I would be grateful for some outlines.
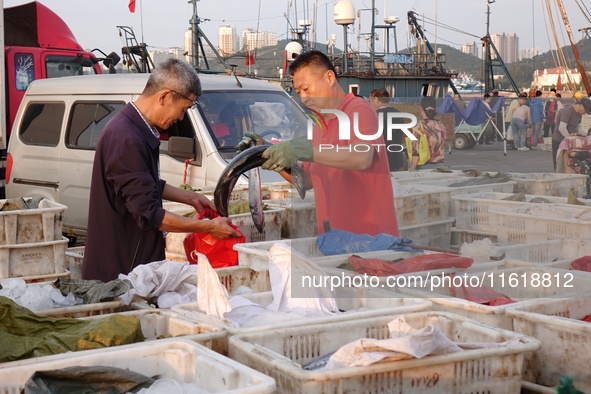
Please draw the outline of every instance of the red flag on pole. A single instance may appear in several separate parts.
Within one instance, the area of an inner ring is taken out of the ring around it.
[[[254,53],[252,53],[249,51],[246,52],[245,65],[247,66],[254,65],[255,63]]]
[[[134,13],[135,11],[135,5],[136,1],[134,0],[129,0],[129,2],[128,7],[130,12]]]
[[[557,79],[556,88],[558,90],[560,90],[562,86],[561,79],[561,74],[559,74]]]

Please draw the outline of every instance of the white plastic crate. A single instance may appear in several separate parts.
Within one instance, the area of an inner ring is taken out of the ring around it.
[[[0,278],[19,277],[27,278],[60,274],[66,272],[65,251],[67,247],[68,239],[61,236],[59,241],[50,241],[31,243],[4,245],[0,245]]]
[[[559,297],[567,297],[588,292],[591,287],[591,276],[573,275],[572,271],[546,267],[526,266],[507,268],[496,263],[490,264],[476,264],[456,279],[458,284],[472,284],[476,286],[483,284],[487,287],[517,302],[509,304],[492,306],[481,304],[464,299],[453,297],[451,279],[443,280],[441,274],[432,275],[425,281],[414,287],[398,287],[397,291],[408,296],[423,297],[432,301],[434,310],[438,310],[455,313],[473,318],[485,324],[509,330],[513,328],[513,321],[505,312],[508,307],[515,307],[528,300],[535,299],[549,299]],[[546,286],[541,283],[542,278],[547,278]],[[540,278],[539,284],[534,278]]]
[[[437,172],[430,170],[419,170],[417,171],[401,171],[391,172],[391,178],[396,182],[402,185],[415,183],[413,182],[418,181],[434,181],[452,179],[465,179],[468,175],[458,170],[452,170],[452,172]]]
[[[568,206],[560,204],[541,204],[539,210],[533,203],[526,207],[514,207],[501,210],[497,209],[488,212],[497,217],[497,229],[498,241],[499,245],[532,243],[555,239],[580,239],[587,240],[591,239],[591,208],[580,206]],[[528,214],[533,209],[543,213],[540,215]],[[554,214],[563,214],[566,218],[555,217]]]
[[[450,248],[451,237],[450,236],[452,226],[454,222],[453,218],[445,220],[409,226],[401,227],[399,228],[401,237],[411,239],[415,245],[446,249]]]
[[[513,193],[505,193],[487,192],[485,193],[479,193],[463,195],[456,195],[452,197],[455,205],[455,217],[456,221],[455,226],[466,230],[472,230],[490,233],[496,233],[497,227],[496,215],[489,213],[490,210],[527,206],[532,199],[541,196],[531,195],[525,195],[526,202],[502,200],[515,194]],[[561,197],[543,196],[543,198],[553,203],[567,203],[567,197]]]
[[[545,266],[560,268],[568,267],[572,261],[580,257],[591,255],[591,243],[587,240],[561,239],[550,240],[526,244],[506,245],[499,247],[499,252],[505,253],[505,257],[526,262],[539,263]]]
[[[511,179],[517,182],[514,188],[514,192],[520,192],[535,195],[556,196],[567,197],[570,189],[574,189],[577,197],[581,197],[584,195],[586,175],[582,174],[556,173],[510,173]]]
[[[26,382],[36,370],[53,370],[77,366],[108,366],[133,371],[148,376],[156,376],[173,379],[180,383],[193,383],[198,385],[200,393],[218,393],[216,392],[258,394],[275,392],[275,383],[273,379],[223,356],[195,342],[180,338],[173,338],[106,349],[93,350],[80,353],[76,352],[45,357],[35,363],[12,367],[0,368],[0,394],[17,394],[23,389]]]
[[[327,371],[305,371],[302,366],[336,350],[346,344],[362,338],[383,339],[389,337],[387,323],[395,319],[397,315],[387,315],[365,319],[298,327],[233,336],[229,338],[229,353],[231,358],[272,377],[276,380],[278,392],[285,393],[406,393],[475,393],[479,392],[496,393],[520,393],[523,354],[537,349],[540,345],[536,339],[483,325],[478,322],[457,315],[438,312],[419,312],[404,315],[407,323],[416,330],[430,324],[441,330],[445,336],[456,342],[499,342],[499,348],[475,349],[442,355],[431,355],[423,358],[379,363],[364,367],[350,367]],[[517,337],[517,342],[510,345],[501,343]]]
[[[494,183],[478,185],[458,186],[451,186],[454,184],[477,178],[463,178],[459,179],[454,179],[431,181],[417,181],[417,184],[425,184],[442,187],[451,187],[451,194],[452,198],[450,206],[450,217],[456,217],[455,206],[455,201],[452,196],[489,192],[506,193],[512,193],[516,183],[515,181],[511,181],[499,183]]]
[[[290,239],[312,237],[317,235],[317,223],[315,203],[312,196],[303,200],[298,197],[294,198],[272,199],[266,201],[270,206],[283,208],[284,210],[281,214],[281,238]]]
[[[449,219],[450,206],[451,200],[451,188],[433,186],[421,184],[406,184],[400,186],[394,193],[394,197],[395,211],[399,227],[409,226],[440,221]]]
[[[66,249],[65,253],[66,263],[66,267],[70,272],[70,279],[82,279],[82,267],[84,258],[84,254],[85,246],[77,246],[75,247],[71,247]]]
[[[191,303],[174,306],[171,309],[189,320],[215,325],[227,331],[229,335],[235,335],[243,333],[258,332],[264,330],[274,330],[299,326],[362,319],[388,314],[406,313],[429,310],[433,306],[431,302],[425,299],[406,297],[398,293],[378,288],[335,287],[335,297],[337,305],[344,312],[336,315],[328,315],[321,317],[305,317],[294,314],[294,319],[288,322],[276,322],[260,326],[238,328],[213,316],[208,316],[199,310],[196,303]],[[274,296],[269,292],[242,294],[242,296],[254,302],[264,306],[271,304]]]
[[[82,304],[71,306],[54,308],[41,311],[35,311],[36,314],[43,316],[60,318],[65,317],[76,318],[80,318],[92,316],[97,316],[134,310],[155,309],[147,301],[139,297],[134,297],[129,305],[126,305],[120,297],[116,297],[110,301],[100,302],[89,304]]]
[[[66,206],[44,198],[39,204],[39,208],[8,211],[0,211],[0,245],[8,245],[58,241],[62,239],[63,217]],[[0,205],[4,205],[7,200],[0,200]],[[22,198],[27,201],[31,200],[30,196]]]
[[[392,260],[394,259],[412,257],[423,252],[392,251],[392,250],[354,253],[326,256],[322,254],[317,245],[317,237],[304,238],[280,240],[288,245],[294,250],[303,254],[312,262],[316,263],[323,268],[335,268],[341,264],[346,262],[349,256],[353,254],[370,258],[380,258]],[[266,242],[260,242],[234,245],[234,250],[238,251],[239,264],[257,270],[267,270],[269,262],[269,250],[278,241],[268,241]]]
[[[566,375],[574,378],[574,383],[578,390],[587,393],[591,392],[591,370],[588,363],[591,350],[591,324],[580,319],[591,314],[591,305],[588,296],[576,298],[563,298],[554,300],[532,301],[513,308],[508,308],[506,313],[514,319],[514,331],[537,338],[541,343],[540,349],[525,358],[524,365],[524,380],[544,386],[553,387],[558,386],[560,375]]]
[[[485,232],[453,227],[451,230],[451,245],[450,247],[458,249],[465,243],[470,243],[488,238],[493,244],[497,244],[497,237],[496,232],[490,233]]]

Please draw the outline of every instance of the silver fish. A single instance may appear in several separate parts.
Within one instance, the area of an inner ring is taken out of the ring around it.
[[[303,366],[302,365],[302,369],[310,371],[318,370],[324,368],[330,358],[335,352],[331,352],[320,357]]]
[[[265,224],[262,199],[261,184],[260,167],[256,167],[248,171],[249,195],[249,206],[254,224],[259,233],[263,233]]]

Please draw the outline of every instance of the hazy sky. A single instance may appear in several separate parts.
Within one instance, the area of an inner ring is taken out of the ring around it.
[[[136,13],[129,13],[127,0],[76,1],[72,0],[40,0],[65,20],[82,46],[88,49],[99,48],[106,52],[115,51],[120,53],[122,42],[116,25],[132,26],[139,41],[143,41],[152,49],[166,49],[172,46],[183,46],[184,31],[188,28],[193,11],[192,5],[186,0],[136,0]],[[299,19],[314,19],[314,6],[317,5],[315,36],[317,41],[324,43],[331,34],[337,34],[337,47],[343,47],[342,28],[333,22],[333,11],[336,0],[231,0],[202,0],[197,3],[200,18],[209,19],[200,25],[212,42],[217,45],[217,27],[221,24],[234,24],[239,34],[242,29],[249,27],[276,32],[281,39],[287,37],[288,15],[290,24],[295,25]],[[442,43],[458,47],[468,41],[477,41],[486,34],[486,20],[487,0],[374,0],[379,13],[376,17],[376,24],[383,24],[384,16],[399,16],[401,21],[397,25],[398,42],[399,48],[406,48],[409,42],[406,15],[411,10],[424,17],[423,27],[432,44]],[[551,45],[548,40],[550,27],[544,12],[546,0],[497,0],[490,5],[491,11],[490,33],[515,32],[520,40],[520,49],[539,47],[544,51],[555,47],[554,40]],[[349,43],[357,49],[359,32],[366,33],[370,31],[371,0],[351,0],[361,17],[361,30],[357,19],[349,36]],[[580,41],[582,34],[577,30],[591,25],[577,6],[576,0],[563,0],[575,39]],[[553,10],[561,45],[570,43],[555,5]],[[24,0],[4,0],[4,8],[29,2]],[[375,46],[381,51],[385,41],[382,36]],[[360,41],[361,50],[366,51],[368,46],[362,37]],[[588,5],[591,10],[590,0],[577,0]],[[436,28],[432,22],[436,20],[442,25]],[[548,0],[553,4],[557,0]],[[469,33],[465,34],[451,29]]]

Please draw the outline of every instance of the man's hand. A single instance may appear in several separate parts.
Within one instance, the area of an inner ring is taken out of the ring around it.
[[[237,147],[239,152],[241,152],[253,146],[270,145],[270,143],[265,140],[260,136],[256,134],[248,132],[244,132],[243,138],[239,143]]]
[[[217,217],[208,221],[211,226],[207,233],[216,239],[222,239],[230,237],[235,238],[241,236],[228,224],[232,221],[228,218],[224,217]]]
[[[269,159],[263,163],[261,167],[264,169],[280,172],[287,168],[291,168],[296,164],[298,160],[307,161],[313,161],[313,150],[311,142],[305,137],[300,137],[295,139],[278,143],[270,147],[262,153],[262,157]]]
[[[215,214],[216,210],[215,206],[211,200],[202,194],[198,193],[194,193],[194,197],[192,200],[190,205],[194,207],[197,212],[206,211],[211,211],[211,215],[207,214],[203,217],[207,217],[209,219],[213,218],[213,214]]]

